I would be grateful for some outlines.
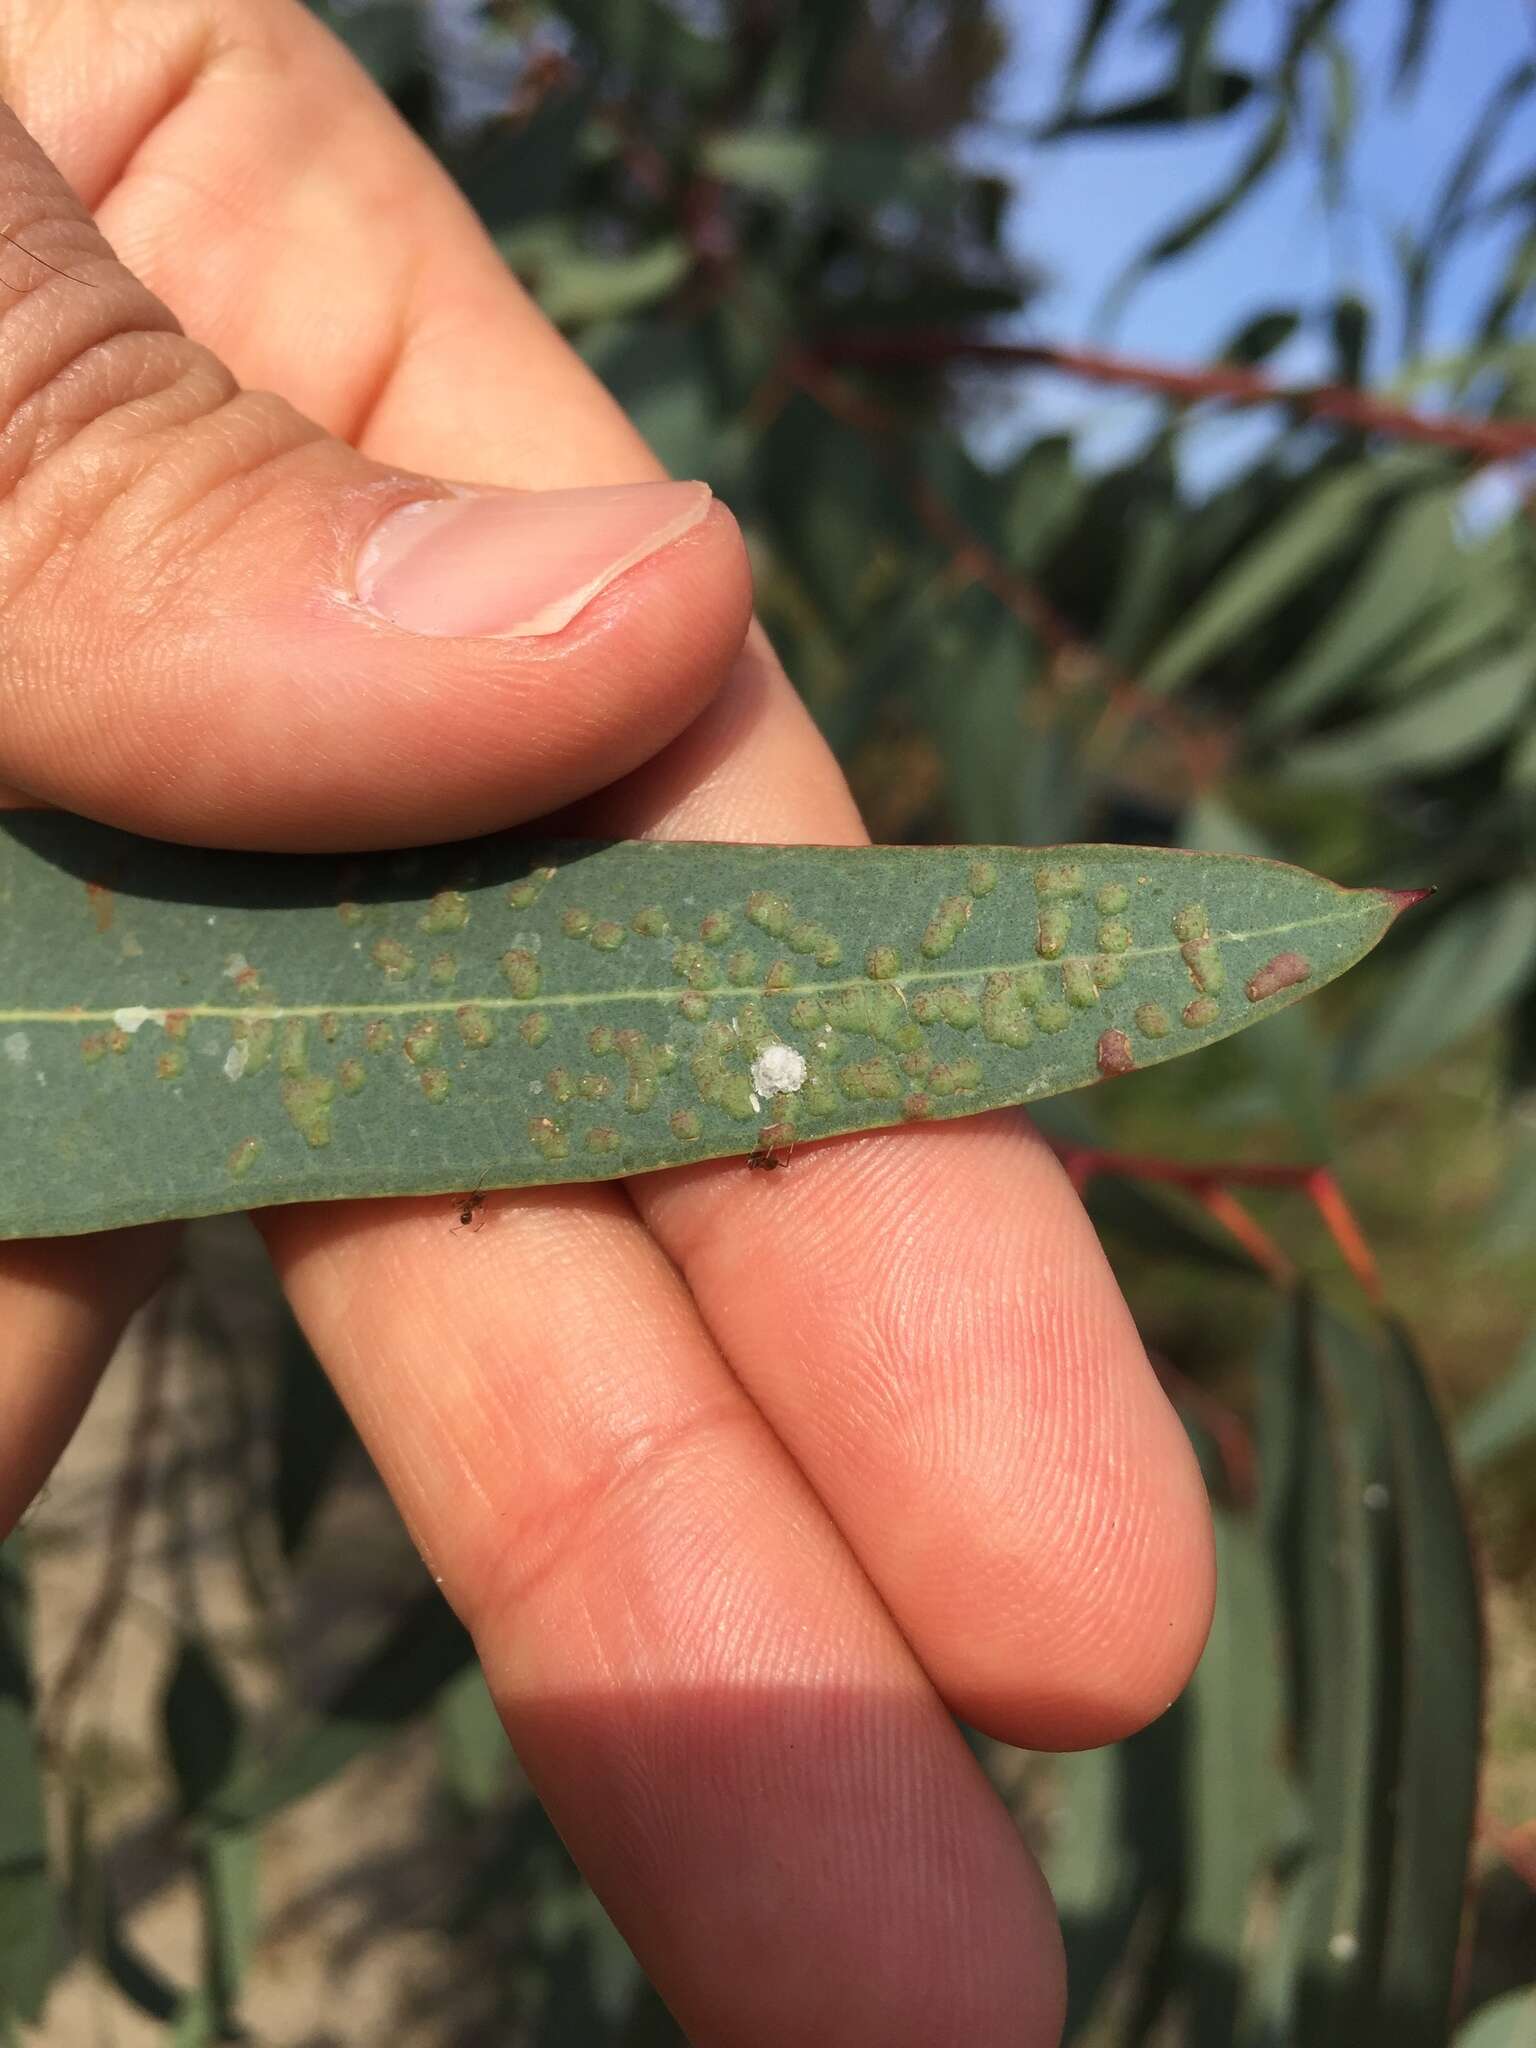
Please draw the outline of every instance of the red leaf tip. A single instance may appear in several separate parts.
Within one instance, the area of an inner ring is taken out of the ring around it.
[[[1399,915],[1437,893],[1433,886],[1413,889],[1395,889],[1383,888],[1378,891],[1393,907],[1394,915]]]

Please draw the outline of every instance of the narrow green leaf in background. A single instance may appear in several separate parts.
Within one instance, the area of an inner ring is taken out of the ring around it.
[[[184,1815],[201,1812],[226,1781],[235,1761],[241,1730],[240,1712],[205,1645],[190,1637],[184,1641],[165,1692],[162,1713],[167,1748]]]
[[[643,248],[620,254],[584,249],[570,240],[559,250],[547,249],[529,264],[521,260],[518,241],[506,238],[502,249],[521,276],[530,270],[533,292],[549,318],[561,324],[616,318],[651,304],[667,295],[686,278],[693,261],[685,243],[675,237],[662,237]]]
[[[1372,319],[1371,310],[1361,299],[1351,294],[1342,294],[1332,303],[1329,316],[1330,333],[1340,381],[1351,386],[1361,386],[1365,377],[1367,352],[1370,346]]]
[[[34,1726],[34,1694],[30,1661],[30,1635],[23,1535],[13,1534],[0,1545],[0,2017],[38,2021],[56,1965],[58,1949],[58,1912],[50,1876],[39,1757]]]
[[[1512,1991],[1480,2008],[1454,2035],[1454,2048],[1530,2048],[1530,2043],[1536,2040],[1536,1991],[1524,1988]]]
[[[1353,465],[1322,477],[1290,511],[1240,553],[1207,590],[1146,665],[1141,678],[1144,687],[1158,695],[1174,691],[1229,648],[1310,577],[1320,564],[1353,534],[1368,505],[1382,488],[1380,474],[1369,465]]]
[[[1329,611],[1289,665],[1268,684],[1249,723],[1249,736],[1265,738],[1289,729],[1345,692],[1370,665],[1384,663],[1418,636],[1437,599],[1437,587],[1449,581],[1446,563],[1454,560],[1453,514],[1456,493],[1443,488],[1417,492],[1389,515],[1347,591]]]
[[[1291,781],[1322,786],[1362,783],[1373,787],[1392,777],[1453,769],[1487,751],[1517,723],[1536,692],[1536,662],[1528,649],[1498,657],[1451,682],[1426,688],[1405,704],[1285,752],[1284,772]]]
[[[218,1798],[213,1816],[221,1828],[255,1826],[328,1781],[357,1757],[391,1735],[428,1705],[473,1660],[473,1646],[466,1631],[438,1592],[431,1587],[412,1602],[381,1645],[320,1713],[313,1715],[272,1758],[253,1758]]]
[[[1516,1359],[1504,1375],[1462,1419],[1456,1433],[1457,1453],[1463,1465],[1470,1471],[1478,1471],[1536,1442],[1536,1331],[1530,1333]]]
[[[1119,6],[1119,0],[1088,0],[1077,42],[1068,66],[1066,82],[1066,94],[1069,99],[1076,95],[1088,73],[1099,45]]]
[[[1292,309],[1274,309],[1256,315],[1245,321],[1221,351],[1221,360],[1241,365],[1251,365],[1263,361],[1284,346],[1295,334],[1300,326],[1300,315]]]
[[[1224,116],[1248,102],[1256,87],[1251,74],[1222,67],[1208,72],[1208,97],[1197,114],[1191,114],[1182,87],[1175,86],[1149,94],[1134,96],[1095,108],[1078,107],[1055,118],[1037,139],[1043,143],[1071,136],[1186,123],[1192,119]]]
[[[1437,0],[1405,0],[1403,28],[1395,65],[1394,92],[1402,93],[1415,83],[1428,48]]]
[[[484,1811],[493,1806],[506,1788],[512,1772],[513,1753],[480,1667],[472,1663],[446,1684],[436,1699],[435,1716],[440,1771],[451,1791],[470,1811]]]
[[[281,1331],[273,1435],[273,1477],[272,1504],[282,1556],[291,1561],[300,1550],[345,1445],[354,1437],[350,1419],[292,1316],[286,1317]]]
[[[1307,1899],[1296,1995],[1296,2037],[1310,2048],[1358,2048],[1369,2022],[1386,1921],[1391,1757],[1387,1750],[1393,1660],[1388,1625],[1395,1561],[1386,1516],[1392,1474],[1384,1413],[1370,1348],[1352,1328],[1315,1302],[1304,1311],[1301,1369],[1305,1378],[1297,1524],[1292,1534],[1302,1566],[1287,1603],[1304,1664],[1303,1763],[1310,1835],[1300,1881]]]
[[[14,812],[0,829],[0,1236],[48,1235],[295,1200],[593,1180],[757,1149],[771,1127],[779,1142],[969,1114],[1114,1078],[1223,1038],[1325,984],[1373,947],[1407,899],[1386,890],[1344,890],[1296,868],[1250,859],[1118,846],[858,849],[492,840],[353,861],[216,854],[133,839],[58,813]]]
[[[1286,1785],[1276,1765],[1282,1753],[1280,1635],[1272,1575],[1254,1517],[1220,1501],[1216,1447],[1187,1411],[1183,1416],[1212,1483],[1219,1593],[1210,1636],[1185,1699],[1190,1721],[1185,1792],[1187,1878],[1175,1935],[1187,2014],[1187,2048],[1231,2048],[1236,2027],[1254,1887],[1276,1849],[1286,1814]]]
[[[1536,61],[1525,59],[1517,63],[1494,88],[1444,179],[1409,278],[1405,323],[1410,353],[1416,349],[1426,318],[1432,281],[1474,208],[1473,201],[1478,181],[1493,158],[1506,127],[1526,98],[1536,89]]]
[[[1519,881],[1449,908],[1400,968],[1390,1002],[1373,1011],[1342,1048],[1340,1064],[1344,1084],[1353,1089],[1376,1087],[1437,1055],[1495,1015],[1528,980],[1536,963],[1536,881]]]
[[[1109,325],[1136,287],[1151,270],[1186,253],[1228,218],[1281,158],[1291,131],[1291,116],[1283,100],[1274,109],[1226,185],[1179,219],[1127,272],[1111,292],[1103,319]]]
[[[210,1829],[200,1848],[200,1881],[204,1958],[203,1996],[215,2023],[210,2038],[217,2040],[239,2039],[238,2007],[258,1929],[257,1880],[260,1841],[256,1829],[239,1827]]]
[[[88,1802],[82,1789],[71,1786],[67,1798],[69,1883],[74,1922],[82,1945],[125,1999],[140,2012],[165,2024],[180,2023],[199,2045],[206,2037],[192,2028],[206,2023],[206,2006],[199,1992],[188,1993],[166,1977],[143,1956],[123,1927],[107,1869],[92,1840]]]
[[[1264,1364],[1266,1515],[1290,1645],[1292,1714],[1298,1726],[1308,1831],[1294,1895],[1304,1917],[1277,2039],[1317,2048],[1444,2048],[1475,1815],[1481,1704],[1481,1641],[1478,1587],[1447,1445],[1421,1367],[1404,1332],[1389,1323],[1364,1331],[1304,1296],[1288,1312],[1281,1340]]]
[[[1389,1908],[1377,2001],[1381,2034],[1397,2048],[1442,2048],[1449,2032],[1463,1909],[1475,1826],[1481,1740],[1483,1651],[1479,1588],[1467,1526],[1444,1432],[1412,1339],[1400,1324],[1391,1323],[1378,1352],[1392,1447],[1392,1514],[1396,1532],[1401,1671],[1396,1716],[1395,1771],[1387,1806],[1392,1825]]]
[[[1328,91],[1323,137],[1324,200],[1331,207],[1338,207],[1344,199],[1344,179],[1349,149],[1353,141],[1360,111],[1360,98],[1355,66],[1346,47],[1338,37],[1329,34],[1320,40],[1327,67]]]
[[[812,198],[862,216],[894,202],[922,208],[954,202],[961,188],[960,176],[939,152],[883,137],[832,137],[816,132],[761,128],[721,132],[705,142],[701,153],[702,169],[722,181],[773,199],[792,202]]]

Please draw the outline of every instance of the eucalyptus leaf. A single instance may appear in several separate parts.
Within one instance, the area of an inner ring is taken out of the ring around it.
[[[1236,2024],[1246,1929],[1255,1887],[1283,1829],[1287,1785],[1275,1762],[1284,1751],[1275,1595],[1260,1536],[1251,1518],[1218,1505],[1214,1512],[1219,1595],[1208,1642],[1186,1698],[1191,1721],[1185,1815],[1189,1839],[1188,1883],[1178,1930],[1181,1976],[1189,1985],[1189,2048],[1231,2048]]]
[[[1075,107],[1058,115],[1038,138],[1042,142],[1089,134],[1185,124],[1194,119],[1225,116],[1249,101],[1257,84],[1252,74],[1225,67],[1213,67],[1203,75],[1204,101],[1192,109],[1184,89],[1176,84],[1155,92],[1125,98],[1098,108]]]
[[[693,260],[681,238],[669,236],[654,240],[645,247],[622,255],[570,247],[536,271],[536,297],[549,318],[563,325],[621,316],[663,298],[685,279]]]
[[[1456,565],[1453,530],[1454,490],[1430,487],[1393,510],[1340,600],[1324,614],[1293,660],[1265,691],[1249,727],[1252,735],[1268,739],[1333,704],[1370,666],[1385,664],[1401,651],[1417,653],[1426,620],[1434,614],[1442,585],[1451,579],[1446,563]]]
[[[1291,131],[1291,115],[1283,99],[1277,102],[1227,184],[1179,218],[1143,255],[1136,259],[1110,293],[1103,317],[1106,325],[1115,317],[1137,285],[1157,266],[1183,255],[1219,226],[1248,198],[1282,156]]]
[[[1353,1326],[1314,1302],[1303,1312],[1301,1372],[1306,1376],[1292,1521],[1280,1538],[1281,1588],[1298,1648],[1293,1712],[1301,1730],[1300,1760],[1310,1825],[1300,1881],[1305,1898],[1298,1973],[1296,2039],[1323,2048],[1342,2048],[1365,2037],[1384,1940],[1391,1831],[1393,1677],[1397,1671],[1393,1531],[1384,1510],[1393,1501],[1390,1444],[1375,1352]],[[1287,1568],[1293,1557],[1301,1567],[1294,1578]]]
[[[1393,1511],[1398,1557],[1396,1768],[1388,1803],[1393,1829],[1389,1911],[1381,1960],[1380,2010],[1390,2016],[1394,2048],[1440,2048],[1450,2033],[1467,1877],[1475,1831],[1483,1705],[1483,1643],[1478,1576],[1451,1456],[1424,1367],[1405,1328],[1389,1322],[1377,1355],[1394,1456]]]
[[[50,1876],[40,1751],[35,1723],[35,1698],[31,1661],[30,1602],[22,1535],[14,1534],[0,1544],[0,1785],[5,1789],[0,1801],[0,2022],[9,2017],[38,2021],[58,1960],[58,1912]]]
[[[434,1707],[439,1769],[442,1779],[465,1808],[478,1812],[489,1811],[505,1793],[512,1771],[513,1753],[480,1666],[470,1663],[438,1695]]]
[[[1088,0],[1074,51],[1069,64],[1066,91],[1069,99],[1076,94],[1086,77],[1099,44],[1119,7],[1119,0]]]
[[[1536,1439],[1536,1330],[1532,1331],[1511,1367],[1463,1417],[1457,1431],[1457,1448],[1462,1464],[1475,1473],[1512,1453],[1527,1450]]]
[[[224,1828],[211,1831],[203,1844],[199,1872],[203,1926],[204,1998],[217,2023],[209,2038],[221,2041],[237,2040],[244,2036],[238,2021],[238,2006],[258,1932],[257,1882],[260,1838],[255,1830]]]
[[[1437,921],[1399,969],[1390,1002],[1371,1014],[1341,1048],[1340,1077],[1351,1090],[1375,1087],[1429,1060],[1499,1013],[1536,970],[1536,882],[1519,880],[1459,903]]]
[[[1263,361],[1274,354],[1294,336],[1301,324],[1301,316],[1295,309],[1270,309],[1247,319],[1227,343],[1220,354],[1223,361],[1241,365],[1252,365]]]
[[[268,1757],[249,1755],[215,1801],[211,1817],[216,1832],[230,1836],[255,1828],[338,1775],[359,1756],[383,1742],[426,1709],[473,1660],[474,1648],[466,1631],[436,1589],[429,1588],[409,1604],[367,1659],[324,1705],[290,1733],[282,1747]]]
[[[598,1180],[818,1137],[964,1115],[1073,1089],[1213,1043],[1332,979],[1374,946],[1406,899],[1387,890],[1345,890],[1291,866],[1239,857],[1118,846],[846,849],[645,842],[531,842],[513,837],[358,859],[221,854],[138,840],[60,813],[15,812],[0,834],[0,1236],[52,1235],[299,1200]]]
[[[233,1766],[241,1733],[241,1714],[213,1657],[202,1643],[190,1637],[183,1642],[162,1700],[162,1720],[167,1751],[184,1814],[200,1812],[225,1782]]]
[[[1536,1990],[1523,1985],[1479,2008],[1454,2036],[1454,2048],[1527,2048],[1532,2039],[1536,2039]]]
[[[1220,572],[1144,668],[1141,681],[1154,694],[1167,694],[1189,682],[1201,669],[1224,654],[1314,576],[1326,561],[1354,538],[1363,517],[1382,488],[1380,472],[1368,464],[1328,472],[1298,495],[1294,503]]]
[[[1536,689],[1536,663],[1527,649],[1496,657],[1450,683],[1422,690],[1407,702],[1291,750],[1284,763],[1290,780],[1324,786],[1362,782],[1372,786],[1389,777],[1450,770],[1490,749],[1521,719]]]
[[[812,199],[860,214],[895,203],[922,208],[953,204],[963,189],[963,180],[938,151],[885,137],[832,137],[818,132],[746,128],[721,132],[706,140],[700,152],[702,168],[711,176],[766,198],[797,204]]]
[[[1435,0],[1407,0],[1395,67],[1394,90],[1399,94],[1415,83],[1428,48],[1434,18]]]
[[[1053,1783],[1057,1796],[1055,1823],[1043,1860],[1055,1906],[1061,1920],[1066,1957],[1069,2006],[1063,2040],[1072,2045],[1086,2036],[1116,1975],[1125,1965],[1137,1918],[1136,1871],[1124,1840],[1121,1755],[1118,1749],[1107,1747],[1063,1756],[1054,1763]]]

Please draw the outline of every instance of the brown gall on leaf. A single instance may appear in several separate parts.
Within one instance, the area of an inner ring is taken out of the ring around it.
[[[1298,952],[1288,951],[1276,955],[1252,976],[1246,985],[1246,994],[1249,1002],[1258,1002],[1306,982],[1312,975],[1312,963]]]
[[[1099,1037],[1097,1049],[1097,1063],[1101,1074],[1107,1078],[1125,1074],[1135,1070],[1136,1061],[1129,1037],[1122,1030],[1107,1030]]]
[[[100,934],[105,934],[111,927],[115,912],[115,900],[113,891],[108,885],[95,881],[86,881],[85,886],[88,906],[95,930]]]

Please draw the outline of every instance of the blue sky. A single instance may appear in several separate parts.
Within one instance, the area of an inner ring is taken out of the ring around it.
[[[971,154],[1019,185],[1009,231],[1018,251],[1044,268],[1048,285],[1021,325],[1029,337],[1068,343],[1107,339],[1123,351],[1190,365],[1214,354],[1244,319],[1275,304],[1324,303],[1342,290],[1356,289],[1371,303],[1397,304],[1393,226],[1423,222],[1478,112],[1517,61],[1536,55],[1536,11],[1531,0],[1443,0],[1420,85],[1407,100],[1393,100],[1388,84],[1405,0],[1354,0],[1340,12],[1341,35],[1356,63],[1360,100],[1347,207],[1331,221],[1320,207],[1314,158],[1290,162],[1202,246],[1153,274],[1132,298],[1108,338],[1095,324],[1106,293],[1126,264],[1203,196],[1221,189],[1263,121],[1263,111],[1245,109],[1193,129],[1065,139],[1041,148],[1017,137],[1049,114],[1083,13],[1083,0],[1007,0],[1016,42],[996,95],[999,125],[977,136]],[[1508,227],[1454,258],[1431,307],[1430,350],[1452,349],[1488,293],[1511,234]],[[1030,427],[1057,416],[1085,422],[1118,442],[1133,425],[1138,405],[1056,379],[1033,379],[1025,403]],[[1105,42],[1085,92],[1089,104],[1106,104],[1152,87],[1164,69],[1156,39],[1122,31]],[[1275,0],[1240,0],[1217,48],[1221,59],[1240,68],[1266,65],[1289,10]],[[1511,124],[1489,167],[1487,190],[1533,167],[1536,99]],[[1300,345],[1278,360],[1284,372],[1304,377],[1324,367],[1318,356]],[[1372,367],[1390,372],[1396,353],[1396,333]]]

